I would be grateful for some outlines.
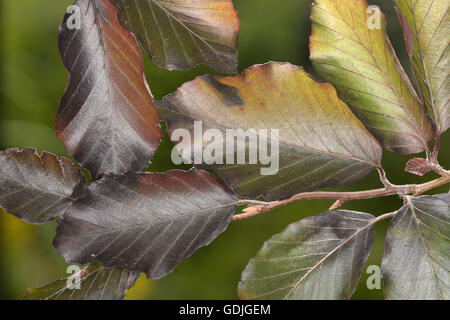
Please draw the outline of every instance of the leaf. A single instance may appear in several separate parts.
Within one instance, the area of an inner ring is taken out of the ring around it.
[[[239,27],[238,17],[231,0],[198,0],[194,1],[176,0],[143,0],[139,1],[117,0],[111,0],[119,9],[119,19],[126,28],[136,34],[154,62],[164,68],[171,70],[184,70],[201,63],[207,64],[217,71],[224,73],[236,73],[237,67],[237,51]]]
[[[44,287],[35,289],[29,289],[23,298],[25,300],[122,300],[125,296],[128,289],[132,287],[139,278],[139,273],[125,270],[121,268],[108,269],[101,267],[98,263],[93,263],[80,271],[79,289],[71,287],[76,283],[74,278],[70,279],[69,278],[58,280]]]
[[[213,165],[195,164],[200,167],[212,168],[242,196],[256,198],[262,195],[270,201],[288,197],[299,192],[335,186],[356,181],[364,177],[375,167],[379,166],[382,152],[378,143],[343,102],[339,100],[333,87],[329,84],[321,84],[311,79],[308,74],[299,67],[286,63],[269,63],[251,67],[242,74],[237,76],[221,78],[209,76],[200,77],[191,82],[186,83],[174,93],[165,97],[162,102],[156,102],[162,117],[167,123],[169,132],[186,162],[194,159],[199,148],[194,144],[199,140],[179,141],[174,133],[179,129],[189,129],[191,138],[196,136],[194,124],[194,120],[201,120],[204,134],[211,129],[220,131],[225,141],[218,149],[223,152],[223,157]],[[246,131],[258,136],[257,139],[247,139],[245,148],[246,154],[255,149],[259,154],[257,164],[251,164],[248,158],[244,163],[236,161],[242,148],[236,148],[235,138],[232,129]],[[211,144],[204,141],[200,155],[205,153]],[[186,150],[182,150],[187,143],[192,151],[186,155]],[[226,143],[234,143],[234,148],[227,151]],[[279,130],[279,137],[273,136],[274,130]],[[268,159],[273,159],[272,164],[263,164]],[[275,164],[279,159],[279,171]]]
[[[35,149],[26,148],[22,150],[16,149],[9,149],[0,153],[0,207],[26,222],[34,224],[41,224],[63,215],[72,203],[83,196],[87,187],[87,182],[82,172],[69,160],[65,158],[60,158],[44,151],[40,156]]]
[[[450,260],[448,255],[450,250],[450,194],[441,194],[434,196],[407,197],[405,206],[400,209],[390,224],[387,235],[384,254],[382,262],[382,271],[384,283],[385,299],[406,300],[450,299]]]
[[[434,170],[434,166],[429,163],[426,159],[420,158],[413,158],[408,161],[405,168],[405,171],[416,175],[422,176],[429,172],[433,171]]]
[[[346,102],[357,116],[383,145],[388,150],[404,154],[419,153],[427,148],[427,143],[433,136],[433,128],[412,86],[398,60],[386,34],[386,23],[384,15],[380,16],[380,29],[375,28],[371,30],[368,26],[371,16],[367,13],[368,5],[365,0],[316,0],[312,10],[312,33],[310,39],[310,45],[311,59],[315,68],[323,77],[337,88],[340,98]]]
[[[157,148],[161,137],[160,120],[143,73],[143,58],[138,45],[132,34],[121,27],[117,19],[115,7],[106,0],[78,0],[75,5],[80,6],[82,22],[80,29],[70,30],[67,25],[70,15],[66,15],[60,28],[59,41],[60,52],[65,66],[69,72],[69,81],[55,121],[55,128],[58,136],[66,147],[70,155],[89,169],[95,179],[106,173],[122,173],[128,171],[138,171],[143,169]]]
[[[58,228],[54,244],[57,252],[63,256],[68,263],[82,264],[94,261],[101,262],[104,267],[121,266],[129,270],[145,272],[149,278],[158,279],[173,271],[181,261],[191,256],[197,249],[210,243],[228,227],[237,204],[237,198],[209,173],[196,170],[188,172],[176,170],[162,174],[158,173],[129,173],[122,175],[106,176],[91,185],[86,197],[76,202],[67,212]]]
[[[449,0],[395,0],[406,39],[409,39],[411,49],[410,56],[416,81],[420,90],[429,114],[432,118],[437,128],[437,133],[440,134],[447,130],[450,126],[450,107],[449,100],[450,88],[448,66],[450,64],[449,39],[450,29],[449,4]]]
[[[238,291],[240,297],[244,299],[266,299],[313,300],[350,299],[355,291],[365,264],[372,248],[374,228],[373,223],[374,217],[369,214],[342,210],[330,211],[293,223],[287,229],[268,240],[254,258],[250,261],[242,275]]]

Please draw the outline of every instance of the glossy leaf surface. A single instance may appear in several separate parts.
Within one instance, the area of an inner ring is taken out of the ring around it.
[[[60,52],[65,66],[69,73],[69,80],[55,122],[55,128],[58,136],[65,145],[70,155],[89,169],[95,179],[106,173],[122,173],[128,171],[138,171],[143,169],[157,148],[161,137],[160,120],[152,101],[152,97],[144,76],[142,54],[134,36],[119,24],[115,7],[107,0],[79,0],[75,3],[81,10],[81,29],[72,29],[68,19],[74,18],[67,14],[60,28],[59,39]]]
[[[145,272],[149,278],[158,279],[169,273],[183,260],[189,257],[200,247],[207,245],[226,229],[236,208],[237,198],[214,177],[206,172],[197,170],[186,172],[177,170],[164,173],[129,173],[122,175],[104,177],[90,186],[87,196],[74,204],[67,212],[57,230],[57,235],[54,242],[57,251],[70,263],[82,264],[96,260],[107,267],[121,266],[129,270]]]

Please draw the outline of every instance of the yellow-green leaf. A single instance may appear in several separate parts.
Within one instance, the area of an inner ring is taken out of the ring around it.
[[[379,15],[379,29],[369,18],[376,12],[368,11],[368,3],[364,0],[316,0],[312,10],[312,34],[310,39],[311,59],[317,71],[337,88],[340,96],[367,127],[382,143],[388,150],[404,154],[421,152],[427,148],[427,143],[433,136],[433,127],[419,99],[398,60],[386,34],[386,23],[384,15]]]
[[[450,127],[450,106],[449,102],[450,84],[448,81],[448,68],[450,61],[449,45],[450,39],[450,19],[448,13],[450,5],[449,0],[396,0],[399,15],[407,41],[410,45],[411,51],[409,52],[414,73],[417,83],[429,114],[434,121],[439,135]]]

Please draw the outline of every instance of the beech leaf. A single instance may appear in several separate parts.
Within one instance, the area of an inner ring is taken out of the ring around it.
[[[393,300],[450,300],[450,260],[448,255],[450,251],[450,194],[441,194],[433,196],[407,197],[405,206],[400,209],[390,224],[387,235],[382,265],[385,298]]]
[[[38,224],[44,223],[63,215],[72,203],[83,196],[87,187],[87,183],[84,175],[71,161],[65,158],[60,158],[44,151],[40,156],[35,149],[26,148],[22,150],[16,149],[9,149],[0,153],[0,207],[9,213],[29,223]]]
[[[69,73],[69,80],[55,122],[55,128],[58,136],[64,144],[70,155],[90,170],[95,179],[106,173],[116,174],[131,171],[138,171],[144,168],[158,147],[162,134],[159,125],[160,119],[152,100],[152,96],[144,76],[142,53],[133,35],[122,27],[117,20],[117,9],[107,0],[78,0],[75,4],[81,8],[81,29],[73,29],[68,27],[68,20],[71,16],[67,13],[60,28],[59,39],[60,52],[65,66]]]
[[[198,0],[194,1],[176,0],[137,0],[132,1],[126,0],[111,0],[119,8],[119,19],[127,29],[135,33],[152,59],[161,67],[171,70],[184,70],[201,63],[209,65],[218,72],[227,73],[235,73],[237,68],[237,50],[239,27],[239,20],[231,0]]]
[[[380,14],[380,25],[370,25],[371,17],[367,10],[369,6],[365,0],[315,0],[312,12],[312,33],[310,39],[310,45],[311,59],[315,68],[326,80],[331,82],[337,89],[340,97],[346,102],[357,116],[384,146],[388,150],[403,154],[417,153],[426,149],[427,143],[434,135],[433,127],[422,105],[398,59],[386,34],[386,23],[384,15]]]
[[[90,185],[86,197],[76,202],[66,213],[58,228],[54,244],[57,252],[63,256],[68,263],[83,264],[96,260],[106,267],[121,266],[129,270],[145,272],[149,278],[158,279],[171,272],[183,260],[191,256],[197,249],[210,243],[228,227],[237,204],[237,198],[213,176],[204,171],[195,170],[188,172],[176,170],[165,173],[127,173],[123,175],[106,176]]]
[[[411,48],[410,57],[416,81],[420,90],[429,114],[432,118],[437,128],[437,133],[440,134],[447,130],[450,126],[450,106],[448,97],[450,93],[450,87],[448,67],[450,63],[450,53],[449,49],[450,37],[450,23],[449,10],[450,4],[448,0],[396,0],[397,7],[400,19],[405,33],[405,37],[411,44]]]
[[[58,280],[41,288],[29,289],[22,300],[122,300],[125,296],[128,289],[132,287],[139,278],[140,273],[136,272],[131,272],[118,267],[111,269],[105,268],[96,263],[93,263],[80,271],[79,275],[79,283],[76,282],[77,277],[75,277]]]
[[[242,280],[239,285],[239,296],[244,299],[266,299],[311,300],[350,299],[355,291],[365,264],[369,256],[372,247],[374,230],[373,223],[374,217],[369,214],[343,210],[328,211],[319,215],[301,220],[288,226],[285,230],[268,240],[254,258],[250,261],[242,275]]]
[[[224,140],[222,145],[217,144],[217,154],[224,154],[214,163],[207,166],[205,156],[201,164],[194,161],[195,166],[214,169],[240,195],[251,198],[256,198],[262,195],[269,200],[277,200],[288,197],[298,192],[307,191],[354,182],[364,177],[375,167],[379,167],[382,151],[378,143],[344,103],[338,99],[335,89],[329,84],[315,82],[302,68],[286,63],[272,63],[253,66],[240,75],[222,78],[209,76],[199,77],[193,81],[186,83],[174,93],[164,97],[163,101],[156,102],[162,117],[167,123],[168,131],[185,161],[192,162],[198,153],[205,155],[213,144],[208,141],[199,142],[194,122],[198,120],[202,122],[203,134],[211,130],[219,130]],[[249,133],[243,146],[234,142],[236,130]],[[191,140],[187,142],[184,136],[181,142],[174,133],[179,130],[189,129]],[[258,162],[251,164],[249,158],[250,150],[258,152]],[[247,155],[245,163],[238,162],[239,154],[244,148]],[[230,150],[226,145],[231,142],[236,146]],[[279,136],[272,136],[273,130],[278,130]],[[258,137],[254,139],[249,138],[251,132]],[[272,158],[272,164],[262,164]],[[191,151],[187,152],[186,144]]]
[[[405,171],[416,175],[422,176],[429,172],[434,170],[434,166],[429,163],[426,159],[420,158],[413,158],[408,161],[405,168]]]

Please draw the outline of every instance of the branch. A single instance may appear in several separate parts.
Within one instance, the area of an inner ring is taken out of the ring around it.
[[[450,182],[450,174],[446,170],[444,176],[435,180],[422,184],[399,185],[401,186],[389,184],[383,188],[377,189],[353,192],[309,192],[297,194],[290,198],[285,200],[269,202],[244,200],[238,201],[239,205],[253,205],[243,210],[244,213],[240,214],[234,216],[232,221],[238,221],[250,218],[275,209],[286,205],[292,203],[303,200],[322,199],[336,199],[337,201],[333,207],[334,207],[338,204],[353,200],[369,199],[394,195],[412,195],[416,196],[438,187],[446,184]]]

